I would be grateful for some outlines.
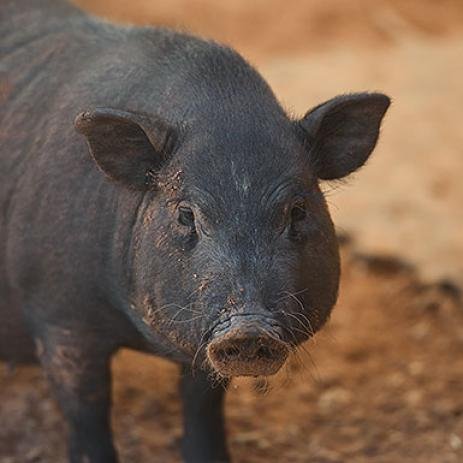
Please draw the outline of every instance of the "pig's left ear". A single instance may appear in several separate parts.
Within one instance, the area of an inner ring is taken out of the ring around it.
[[[173,130],[163,121],[156,117],[135,113],[107,108],[98,108],[91,111],[83,112],[76,117],[74,124],[77,131],[86,137],[90,151],[96,163],[103,172],[112,179],[134,189],[147,189],[150,184],[150,180],[159,169],[168,156],[173,144]]]
[[[298,123],[302,131],[305,144],[309,152],[310,161],[316,174],[320,179],[329,180],[338,179],[344,177],[358,169],[366,162],[378,139],[380,126],[383,117],[390,104],[390,99],[386,95],[378,93],[358,93],[336,97],[310,110]]]

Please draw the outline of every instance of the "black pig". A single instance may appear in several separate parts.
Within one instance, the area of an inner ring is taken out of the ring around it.
[[[182,365],[181,390],[185,413],[183,455],[185,462],[229,462],[222,413],[225,386],[233,375],[272,375],[282,366],[290,351],[322,327],[336,301],[340,269],[336,237],[319,182],[343,178],[363,165],[377,142],[380,124],[390,99],[376,92],[339,96],[310,110],[300,121],[289,118],[262,77],[238,53],[222,45],[160,28],[115,26],[87,16],[74,7],[58,0],[3,0],[0,12],[0,247],[0,358],[27,361],[38,355],[69,426],[69,451],[71,463],[116,462],[110,427],[110,358],[121,346],[158,354]]]

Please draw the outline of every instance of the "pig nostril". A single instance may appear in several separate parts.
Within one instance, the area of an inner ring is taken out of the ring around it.
[[[226,357],[234,357],[239,356],[240,352],[240,350],[236,347],[230,346],[232,347],[227,347],[224,351]]]
[[[273,353],[271,349],[269,347],[265,346],[262,346],[257,350],[256,355],[258,358],[266,359],[270,359],[273,357]]]
[[[216,357],[222,361],[237,361],[245,358],[252,359],[252,358],[266,361],[270,361],[278,357],[279,357],[279,350],[270,345],[263,344],[259,345],[256,345],[256,341],[247,339],[239,345],[234,344],[232,345],[228,345],[216,350]]]

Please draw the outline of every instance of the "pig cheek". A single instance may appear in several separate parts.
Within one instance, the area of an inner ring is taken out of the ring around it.
[[[319,233],[306,243],[300,264],[301,277],[297,285],[300,291],[307,289],[300,297],[304,299],[305,315],[309,318],[313,327],[313,331],[320,329],[326,321],[332,308],[336,303],[338,292],[340,271],[339,252],[337,242],[334,234],[328,226],[322,236]]]
[[[182,330],[186,332],[179,332],[175,329],[169,330],[166,334],[168,339],[181,349],[183,352],[187,353],[192,356],[196,352],[196,348],[194,343],[190,340],[188,336],[189,332],[188,327],[183,326]]]
[[[200,330],[196,327],[195,320],[188,321],[180,320],[178,324],[173,319],[178,311],[176,307],[174,312],[168,310],[162,311],[155,307],[150,296],[145,296],[141,304],[141,313],[143,322],[152,330],[157,332],[177,346],[184,352],[193,355],[197,348],[196,346],[194,333]]]
[[[311,289],[308,294],[309,301],[307,305],[310,309],[308,316],[311,320],[315,331],[321,328],[326,321],[332,309],[336,302],[338,293],[339,277],[339,268],[336,262],[330,262],[322,261],[315,267],[316,271],[311,273],[309,280],[309,285]]]
[[[179,308],[159,310],[163,305],[172,302],[185,307],[192,301],[184,300],[186,294],[196,293],[198,299],[206,289],[208,284],[207,279],[200,279],[197,274],[187,275],[191,282],[190,288],[182,288],[183,296],[179,293],[176,294],[177,302],[171,296],[167,297],[163,296],[163,285],[178,284],[179,276],[185,273],[185,262],[182,244],[185,240],[165,208],[153,208],[145,212],[143,219],[141,234],[136,247],[136,268],[141,269],[138,278],[138,298],[137,310],[144,323],[152,329],[167,338],[185,352],[195,354],[202,330],[201,325],[202,320],[195,318],[197,314],[189,314],[184,319],[175,316]],[[150,268],[162,268],[167,274],[167,280],[160,281],[156,276],[150,277],[149,272]],[[173,316],[177,320],[172,320]]]

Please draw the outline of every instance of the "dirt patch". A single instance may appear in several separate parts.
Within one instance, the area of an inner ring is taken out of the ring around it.
[[[344,272],[340,301],[327,328],[301,350],[300,355],[291,359],[283,372],[271,380],[235,380],[230,390],[227,405],[230,444],[236,463],[256,463],[273,461],[333,463],[349,461],[370,462],[457,463],[463,459],[463,310],[459,293],[444,284],[427,285],[420,282],[412,268],[394,259],[377,258],[349,251],[344,254]],[[177,367],[153,357],[123,351],[114,361],[115,383],[114,429],[122,462],[178,462],[181,427],[180,405],[177,393]],[[2,400],[0,404],[0,463],[64,462],[64,437],[63,423],[40,370],[36,368],[20,368],[15,373],[3,372],[0,381]]]

